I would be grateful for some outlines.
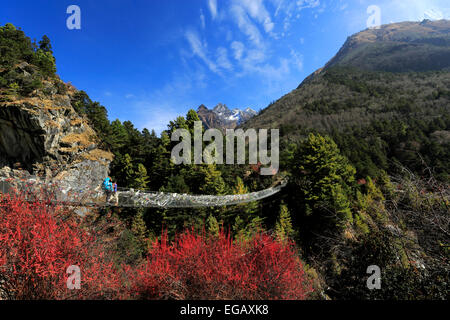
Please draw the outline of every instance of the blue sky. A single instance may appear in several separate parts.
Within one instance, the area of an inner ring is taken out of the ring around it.
[[[368,17],[367,8],[376,4],[381,10],[381,24],[410,20],[450,18],[450,1],[446,0],[216,0],[45,0],[15,0],[3,3],[0,12],[0,24],[10,22],[24,30],[27,35],[38,40],[45,34],[51,39],[60,77],[88,93],[93,100],[101,102],[108,110],[110,119],[131,120],[140,130],[145,127],[161,132],[169,121],[202,104],[211,108],[221,101],[231,107],[260,109],[297,87],[304,78],[327,62],[351,34],[365,29]],[[66,10],[69,5],[78,5],[81,10],[81,30],[69,30],[66,26],[67,15]]]

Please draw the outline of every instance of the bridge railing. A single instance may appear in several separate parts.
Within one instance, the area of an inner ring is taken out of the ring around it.
[[[270,196],[280,191],[285,186],[285,182],[278,186],[251,193],[231,195],[196,195],[158,192],[156,191],[119,188],[116,194],[110,194],[110,198],[107,202],[107,193],[98,185],[94,189],[88,188],[75,188],[64,182],[45,182],[36,178],[19,180],[5,179],[0,179],[0,191],[4,194],[9,193],[16,190],[24,196],[27,201],[43,200],[57,202],[69,205],[96,206],[144,207],[212,207],[234,205],[259,200]]]

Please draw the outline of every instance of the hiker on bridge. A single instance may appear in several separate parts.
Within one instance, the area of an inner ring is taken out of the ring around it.
[[[104,191],[105,191],[106,195],[106,202],[108,202],[109,203],[113,194],[113,185],[110,177],[108,177],[104,179],[102,186]]]

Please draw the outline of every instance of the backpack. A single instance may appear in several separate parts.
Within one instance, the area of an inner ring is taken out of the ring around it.
[[[110,190],[112,189],[110,180],[107,177],[103,182],[102,186],[104,190],[108,191],[112,191]]]

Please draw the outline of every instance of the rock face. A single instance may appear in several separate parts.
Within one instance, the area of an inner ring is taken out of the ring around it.
[[[37,91],[29,97],[24,98],[0,96],[0,169],[0,176],[16,177],[30,174],[39,176],[47,180],[56,179],[69,182],[75,186],[80,186],[88,184],[99,185],[109,171],[109,165],[112,159],[112,154],[97,148],[98,140],[95,132],[89,125],[87,121],[76,113],[71,104],[71,96],[77,91],[72,87],[66,89],[64,94],[58,94],[57,84],[64,85],[59,80],[45,81],[42,91]]]
[[[246,108],[245,110],[235,109],[231,110],[225,105],[220,103],[211,110],[206,107],[202,105],[198,108],[197,112],[204,125],[208,129],[212,128],[223,129],[232,129],[245,122],[256,115],[258,113],[250,108]]]
[[[0,165],[12,165],[17,162],[29,165],[42,160],[45,154],[45,132],[39,122],[39,119],[28,114],[26,110],[18,106],[0,107]]]

